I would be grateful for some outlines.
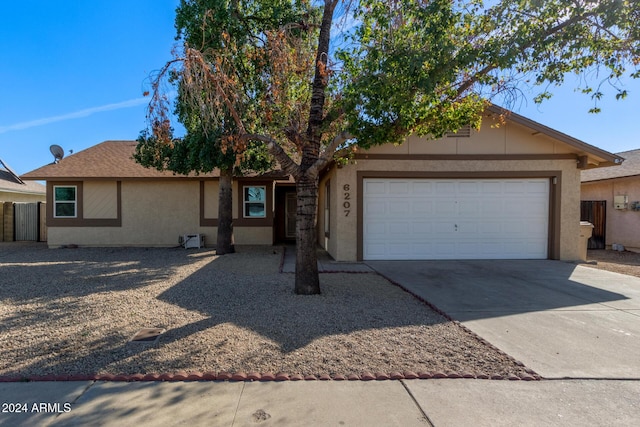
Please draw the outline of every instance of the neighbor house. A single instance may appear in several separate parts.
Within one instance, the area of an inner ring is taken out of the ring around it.
[[[616,154],[626,160],[618,167],[586,170],[582,171],[581,200],[581,217],[595,224],[594,235],[589,243],[589,248],[600,249],[608,248],[615,244],[622,245],[626,250],[640,251],[640,149],[618,153]]]
[[[37,182],[29,181],[24,181],[0,158],[0,202],[44,202],[46,198],[45,186]]]
[[[43,209],[40,203],[46,201],[46,187],[38,182],[24,181],[0,158],[0,241],[29,240],[46,240],[46,230],[40,222],[40,213]]]
[[[332,163],[321,174],[318,209],[318,242],[337,260],[412,259],[526,258],[575,260],[580,258],[580,171],[584,169],[618,164],[621,158],[513,113],[504,120],[499,115],[509,112],[491,106],[486,112],[481,130],[462,129],[435,141],[413,136],[400,146],[389,144],[358,152],[349,164]],[[26,174],[21,178],[47,181],[49,247],[73,244],[84,246],[174,246],[183,234],[205,234],[209,243],[215,242],[218,186],[216,174],[181,176],[144,168],[131,160],[136,143],[132,141],[108,141]],[[234,231],[236,244],[272,244],[295,238],[295,187],[289,177],[274,174],[234,179]]]

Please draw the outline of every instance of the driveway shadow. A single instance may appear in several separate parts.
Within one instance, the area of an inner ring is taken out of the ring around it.
[[[465,321],[501,315],[505,313],[514,314],[558,309],[569,310],[587,309],[595,310],[607,308],[602,304],[623,304],[640,309],[640,289],[628,289],[627,294],[616,291],[616,286],[606,274],[571,263],[547,260],[474,260],[470,261],[373,261],[366,263],[380,273],[415,294],[420,296],[457,320]],[[640,279],[628,277],[631,281]]]

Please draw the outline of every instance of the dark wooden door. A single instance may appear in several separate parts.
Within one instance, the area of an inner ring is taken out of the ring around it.
[[[581,213],[580,220],[590,222],[594,227],[592,235],[588,242],[588,249],[605,249],[606,245],[606,236],[605,232],[606,228],[606,201],[581,201]]]

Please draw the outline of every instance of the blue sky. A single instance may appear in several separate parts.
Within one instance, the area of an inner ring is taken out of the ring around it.
[[[68,156],[70,150],[76,152],[108,139],[135,139],[145,125],[145,110],[148,100],[142,96],[150,73],[160,68],[171,56],[175,33],[173,22],[178,0],[61,0],[57,1],[24,0],[4,3],[0,22],[0,157],[18,173],[22,174],[51,162],[50,145],[57,144],[63,147]],[[524,98],[512,108],[519,114],[611,152],[617,152],[640,148],[636,122],[640,117],[640,81],[627,81],[629,96],[626,100],[615,102],[612,91],[599,105],[604,111],[596,115],[586,113],[593,105],[589,98],[573,91],[573,82],[570,78],[564,87],[553,90],[555,97],[539,106],[531,101],[536,92],[524,92]]]

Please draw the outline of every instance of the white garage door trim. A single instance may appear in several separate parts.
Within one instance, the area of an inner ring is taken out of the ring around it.
[[[548,258],[550,178],[496,179],[438,179],[364,178],[363,183],[363,221],[362,244],[364,260],[456,259],[544,259]]]

